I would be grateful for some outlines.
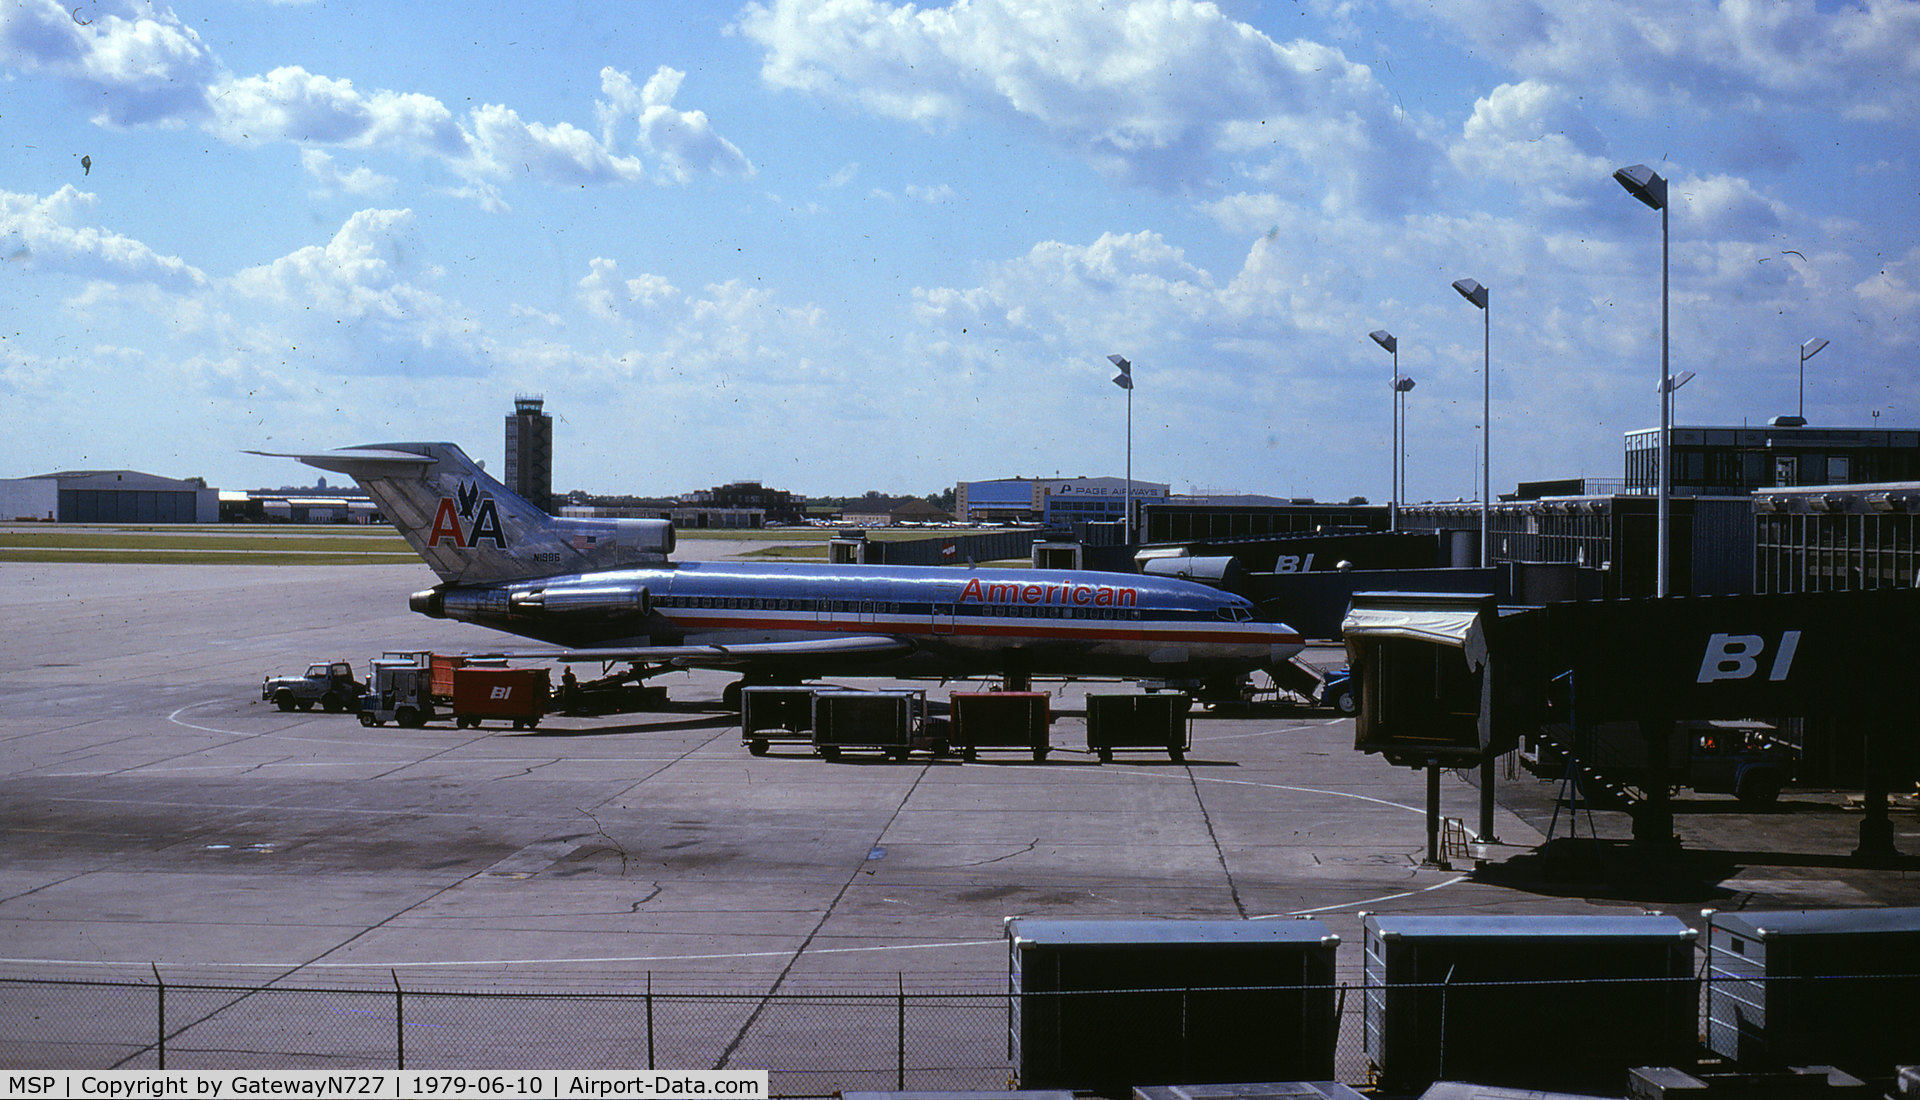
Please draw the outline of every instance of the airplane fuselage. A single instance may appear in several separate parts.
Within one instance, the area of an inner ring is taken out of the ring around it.
[[[1301,649],[1300,635],[1282,624],[1257,621],[1248,600],[1200,585],[1169,578],[1103,572],[895,566],[832,566],[797,563],[675,563],[480,586],[448,586],[415,607],[575,649],[695,646],[731,647],[883,636],[903,643],[896,651],[876,654],[869,666],[877,674],[953,676],[1003,671],[1011,659],[1036,674],[1195,678],[1234,676],[1283,661]],[[796,652],[784,664],[802,673],[813,661]],[[842,654],[820,666],[845,671],[849,660]],[[583,594],[599,594],[600,604],[623,613],[603,614]],[[585,606],[581,613],[556,612],[559,606]]]
[[[466,621],[565,647],[540,658],[631,662],[641,676],[673,667],[736,668],[746,681],[870,674],[941,677],[1002,674],[1011,685],[1034,675],[1203,680],[1218,689],[1254,670],[1277,667],[1301,650],[1301,636],[1285,624],[1261,621],[1243,597],[1184,580],[1139,574],[1026,569],[668,561],[676,538],[664,519],[553,518],[496,481],[452,443],[402,442],[291,456],[318,468],[346,473],[358,481],[443,582],[409,600],[424,615]]]

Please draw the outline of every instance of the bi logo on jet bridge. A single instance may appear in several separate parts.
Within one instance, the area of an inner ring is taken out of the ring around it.
[[[1720,680],[1747,680],[1758,674],[1768,641],[1763,635],[1714,633],[1710,637],[1695,681],[1702,684]],[[1788,677],[1801,636],[1800,630],[1783,630],[1768,669],[1767,680],[1774,682],[1784,681]]]
[[[473,548],[482,540],[491,541],[496,548],[506,550],[509,544],[501,524],[493,495],[482,495],[476,485],[463,482],[457,490],[458,499],[444,496],[440,498],[427,543],[430,548],[437,547],[446,542],[457,548]]]

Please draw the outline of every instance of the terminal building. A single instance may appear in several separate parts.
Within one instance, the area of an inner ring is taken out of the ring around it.
[[[1669,591],[1675,595],[1725,595],[1837,591],[1913,583],[1913,522],[1908,501],[1920,512],[1920,430],[1771,426],[1757,427],[1672,427]],[[1626,433],[1624,482],[1557,481],[1524,484],[1489,508],[1489,561],[1570,563],[1602,570],[1608,597],[1648,597],[1656,592],[1658,429]],[[1402,505],[1400,528],[1439,532],[1446,565],[1478,564],[1479,504],[1467,503]]]
[[[1672,427],[1670,488],[1673,496],[1740,496],[1765,488],[1920,481],[1920,431],[1889,429],[1851,429],[1785,425],[1758,427]],[[1657,492],[1658,428],[1626,433],[1624,469],[1629,492]]]
[[[960,522],[1037,524],[1074,530],[1087,524],[1117,524],[1125,518],[1127,502],[1131,499],[1137,514],[1147,505],[1168,500],[1171,495],[1168,484],[1118,478],[1011,478],[957,483],[955,490],[955,516]]]

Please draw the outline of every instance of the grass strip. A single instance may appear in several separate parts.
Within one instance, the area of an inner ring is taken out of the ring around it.
[[[199,550],[136,549],[122,550],[74,549],[0,549],[0,562],[25,563],[242,565],[389,565],[417,563],[420,559],[410,551],[398,553],[372,552],[284,552],[269,550],[210,552]]]

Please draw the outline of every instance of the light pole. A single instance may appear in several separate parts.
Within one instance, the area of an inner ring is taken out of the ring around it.
[[[1460,279],[1452,283],[1453,288],[1483,313],[1483,412],[1482,479],[1480,507],[1480,567],[1487,568],[1490,563],[1490,319],[1488,288],[1471,279]]]
[[[1801,424],[1805,425],[1804,410],[1804,368],[1805,362],[1814,356],[1827,345],[1828,341],[1823,338],[1816,337],[1810,339],[1801,345],[1799,353],[1799,416]]]
[[[1670,427],[1671,385],[1669,379],[1669,222],[1666,179],[1645,165],[1634,165],[1615,171],[1614,177],[1628,192],[1648,206],[1661,211],[1662,249],[1660,421],[1657,449],[1657,537],[1656,596],[1665,597],[1669,592],[1670,498]]]
[[[1408,376],[1398,376],[1395,382],[1394,388],[1397,401],[1397,412],[1399,427],[1399,441],[1397,447],[1399,471],[1398,484],[1396,488],[1396,499],[1403,502],[1406,495],[1405,484],[1406,462],[1405,443],[1407,432],[1405,409],[1405,395],[1415,387],[1415,380]]]
[[[1389,531],[1397,531],[1397,505],[1399,497],[1400,473],[1399,440],[1400,436],[1399,401],[1399,383],[1400,377],[1397,364],[1397,339],[1384,329],[1369,333],[1371,339],[1393,356],[1392,396],[1392,409],[1393,419],[1390,441],[1391,453],[1390,458]]]
[[[1133,384],[1130,361],[1117,354],[1107,356],[1120,372],[1111,381],[1127,392],[1126,451],[1126,475],[1123,522],[1123,543],[1131,547],[1131,413]]]

